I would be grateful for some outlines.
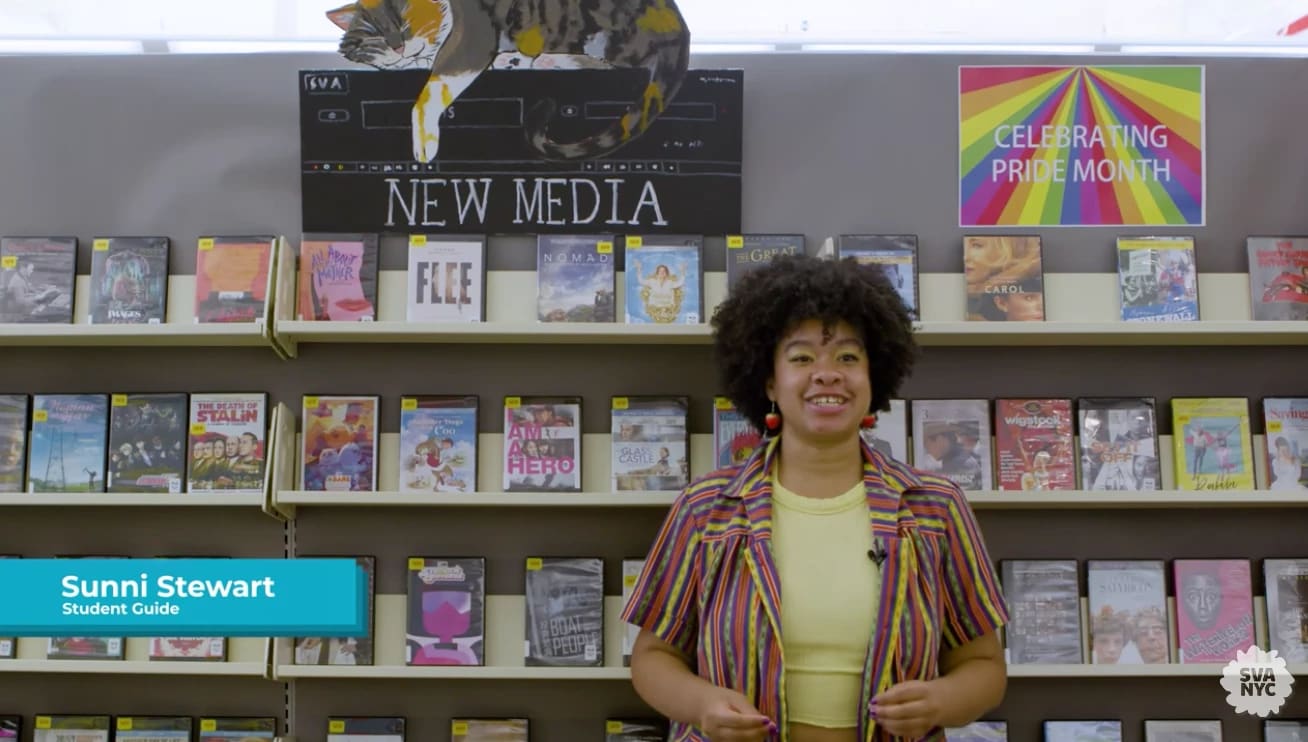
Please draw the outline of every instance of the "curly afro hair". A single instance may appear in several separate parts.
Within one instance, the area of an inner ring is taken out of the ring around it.
[[[873,410],[888,410],[890,399],[895,398],[919,354],[909,310],[880,267],[861,264],[850,257],[840,261],[809,256],[779,256],[770,263],[743,276],[712,316],[715,349],[725,396],[760,431],[764,430],[764,417],[771,409],[765,386],[773,374],[775,346],[786,333],[804,321],[817,320],[828,326],[845,321],[859,334],[868,354]]]

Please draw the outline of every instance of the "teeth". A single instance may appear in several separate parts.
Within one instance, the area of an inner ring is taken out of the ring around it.
[[[842,399],[838,397],[828,396],[821,397],[817,397],[812,400],[815,404],[824,405],[838,405],[843,403]]]

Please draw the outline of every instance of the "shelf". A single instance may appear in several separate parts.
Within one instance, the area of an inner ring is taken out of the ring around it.
[[[242,494],[222,495],[216,494],[156,493],[0,493],[0,507],[61,507],[241,507],[260,508],[264,501],[264,496],[260,494]]]
[[[276,678],[387,679],[446,679],[469,680],[621,680],[630,678],[630,671],[624,667],[506,667],[487,666],[479,667],[455,666],[399,666],[391,665],[357,666],[279,665],[276,670]]]
[[[210,323],[202,324],[169,323],[155,325],[133,324],[90,325],[86,324],[0,324],[0,347],[35,346],[60,347],[113,346],[270,347],[272,342],[263,324]]]
[[[925,322],[917,324],[919,344],[926,346],[1118,346],[1146,345],[1157,346],[1199,346],[1308,345],[1308,322],[1278,321],[1241,321],[1234,320],[1167,323],[1054,321],[1002,323],[972,322]]]
[[[711,328],[706,325],[631,325],[623,323],[546,323],[509,321],[477,323],[412,323],[400,321],[356,322],[279,321],[276,328],[279,341],[292,344],[305,343],[426,343],[601,344],[646,343],[669,344],[706,344],[711,342]]]
[[[1069,491],[1047,492],[968,492],[967,496],[974,510],[1024,509],[1204,508],[1297,507],[1308,507],[1308,492],[1249,491],[1201,492],[1194,491],[1161,490],[1142,492]]]
[[[410,506],[445,507],[668,507],[675,499],[678,492],[625,492],[621,493],[599,492],[562,493],[546,492],[405,493],[395,492],[353,492],[283,491],[277,495],[277,504],[329,506]]]
[[[570,668],[535,667],[441,667],[280,665],[275,672],[278,678],[371,679],[546,680],[624,680],[630,678],[630,670],[624,667]],[[1009,665],[1007,669],[1009,678],[1084,678],[1221,677],[1225,664],[1179,664],[1173,663],[1162,665]],[[1290,665],[1290,672],[1297,677],[1308,675],[1308,664]]]
[[[541,493],[515,492],[438,493],[281,491],[277,496],[278,505],[311,506],[343,506],[484,507],[605,507],[622,508],[668,507],[675,501],[678,492],[623,492]],[[1065,491],[1053,492],[1011,492],[1005,491],[967,492],[967,497],[975,510],[1030,509],[1199,508],[1298,507],[1308,507],[1308,493],[1256,491],[1206,492],[1168,490],[1144,492]]]
[[[1239,345],[1308,345],[1308,322],[1285,322],[1223,321],[1180,323],[1077,322],[1051,321],[1022,323],[926,322],[915,324],[919,343],[924,346],[1006,346]],[[278,340],[290,343],[446,343],[479,344],[487,343],[542,344],[665,344],[704,345],[713,342],[709,325],[630,325],[622,323],[581,324],[516,322],[458,323],[409,323],[398,321],[348,323],[284,321],[277,324]]]
[[[114,674],[187,676],[266,677],[266,664],[253,662],[148,661],[114,660],[70,660],[16,659],[12,660],[0,660],[0,673]]]
[[[1010,678],[1094,678],[1206,677],[1221,678],[1226,663],[1212,663],[1190,664],[1171,663],[1150,665],[1099,665],[1087,664],[1065,665],[1007,665],[1007,673]],[[1289,672],[1296,677],[1308,676],[1308,662],[1288,665]]]

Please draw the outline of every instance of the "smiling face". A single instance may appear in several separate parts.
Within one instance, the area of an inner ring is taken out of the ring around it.
[[[825,329],[820,321],[808,320],[798,325],[781,339],[775,350],[773,376],[767,390],[769,398],[776,403],[786,435],[804,438],[814,444],[841,442],[858,433],[862,417],[868,413],[872,394],[868,371],[868,358],[861,339],[848,324],[841,322]]]

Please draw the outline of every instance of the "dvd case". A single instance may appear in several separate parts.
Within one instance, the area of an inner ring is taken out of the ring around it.
[[[779,256],[803,255],[806,251],[806,237],[801,234],[746,234],[742,235],[727,235],[725,242],[725,268],[727,283],[728,296],[744,276],[770,263]]]
[[[326,742],[405,742],[406,719],[402,717],[377,716],[373,717],[348,717],[330,716],[327,721],[327,731]]]
[[[197,241],[195,287],[195,323],[253,323],[267,321],[268,299],[272,292],[273,275],[272,264],[277,238],[271,235],[251,236],[202,236]]]
[[[599,667],[604,661],[603,559],[597,558],[531,557],[526,559],[525,582],[526,625],[525,662],[526,666],[550,666]]]
[[[537,245],[537,320],[541,322],[608,323],[616,321],[616,269],[614,257],[615,236],[611,234],[592,235],[539,235]]]
[[[104,492],[108,437],[109,397],[104,394],[38,394],[33,397],[32,427],[27,476],[28,491],[33,493],[56,492]]]
[[[964,238],[963,258],[966,287],[966,319],[970,321],[1043,321],[1045,317],[1042,247],[1041,237],[1032,235],[969,235]]]
[[[93,715],[39,714],[33,718],[33,742],[109,742],[111,733],[111,717],[107,715]]]
[[[1132,398],[1083,398],[1078,401],[1078,434],[1081,467],[1079,476],[1082,489],[1094,491],[1150,491],[1162,489],[1155,399],[1146,397]]]
[[[1079,569],[1076,560],[1001,560],[1001,574],[1004,594],[1010,605],[1012,620],[1005,629],[1006,653],[1009,664],[1078,664],[1083,663]]]
[[[479,557],[457,558],[411,557],[408,561],[407,580],[406,665],[438,665],[479,666],[485,663],[485,581],[486,559]]]
[[[264,492],[267,473],[267,394],[263,392],[246,393],[193,393],[190,398],[188,437],[187,491],[196,494],[260,494]]]
[[[160,324],[165,322],[168,288],[170,240],[166,236],[97,238],[93,241],[88,322],[92,324]]]
[[[292,661],[295,665],[349,665],[364,666],[374,664],[375,593],[376,589],[376,558],[372,556],[355,556],[355,560],[366,573],[368,580],[368,603],[367,634],[363,636],[345,637],[298,637],[294,639]],[[295,558],[350,558],[335,556],[301,556]]]
[[[902,399],[891,399],[889,410],[879,411],[874,426],[860,430],[860,435],[867,444],[885,456],[903,463],[908,463],[912,461],[909,449],[907,402]]]
[[[25,491],[25,466],[27,458],[27,446],[30,411],[30,398],[24,394],[0,394],[0,492],[15,493]]]
[[[1171,662],[1166,567],[1162,560],[1087,560],[1087,587],[1090,630],[1089,635],[1091,664],[1165,664]]]
[[[298,260],[298,296],[297,319],[304,321],[373,321],[377,319],[379,236],[374,234],[304,234],[302,238]]]
[[[847,234],[838,236],[835,242],[835,256],[837,260],[851,258],[861,264],[879,265],[902,300],[912,319],[918,319],[920,314],[918,263],[918,236],[913,234],[890,235],[862,234]]]
[[[630,236],[626,237],[625,266],[625,321],[629,324],[699,324],[703,322],[703,305],[702,236],[659,235],[655,236]]]
[[[614,491],[678,491],[685,487],[690,478],[688,417],[689,401],[688,397],[622,396],[612,398],[611,426],[612,478],[611,486]]]
[[[75,287],[77,237],[5,237],[0,239],[0,323],[31,324],[67,324],[72,322]]]
[[[1121,320],[1129,322],[1171,322],[1200,320],[1194,238],[1189,237],[1147,236],[1117,239],[1117,250]]]
[[[544,397],[505,397],[504,410],[504,444],[502,470],[504,491],[535,492],[580,492],[582,483],[582,469],[581,396]]]
[[[486,293],[485,289],[486,277],[485,267],[486,243],[484,238],[447,238],[434,235],[410,235],[407,271],[407,302],[406,317],[409,322],[482,322],[485,317]]]
[[[399,492],[452,492],[469,493],[476,491],[478,486],[479,418],[479,398],[475,395],[456,396],[403,396],[400,403]]]
[[[1176,599],[1178,663],[1226,663],[1237,658],[1237,653],[1254,645],[1256,640],[1252,590],[1251,563],[1246,559],[1177,559],[1172,562]]]
[[[376,447],[380,397],[373,395],[305,395],[303,401],[302,464],[300,474],[301,489],[311,491],[376,491],[377,485]]]
[[[111,401],[107,479],[109,492],[135,492],[180,493],[184,490],[188,460],[186,456],[187,442],[188,396],[184,393],[162,393],[158,394],[112,394]],[[226,452],[230,455],[237,453],[238,447]]]

